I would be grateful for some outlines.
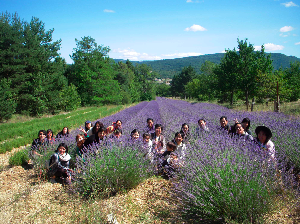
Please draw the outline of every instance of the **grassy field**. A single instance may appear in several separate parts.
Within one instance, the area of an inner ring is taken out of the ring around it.
[[[52,129],[55,134],[62,130],[62,128],[66,126],[70,129],[77,128],[82,125],[84,125],[85,120],[89,120],[93,121],[106,116],[110,115],[126,108],[126,106],[104,106],[102,107],[91,107],[81,108],[75,111],[62,113],[58,115],[50,116],[46,115],[40,118],[33,118],[24,116],[16,115],[9,121],[5,123],[0,123],[0,153],[4,153],[18,147],[26,145],[31,143],[37,136],[39,130],[43,130]]]

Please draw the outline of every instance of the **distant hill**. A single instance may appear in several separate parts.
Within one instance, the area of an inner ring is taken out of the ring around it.
[[[132,61],[133,64],[139,63],[140,64],[144,63],[151,66],[153,70],[159,74],[163,78],[172,78],[174,75],[179,73],[182,69],[182,68],[190,65],[195,68],[196,72],[200,74],[200,69],[202,64],[206,61],[211,61],[211,62],[219,64],[222,58],[224,57],[225,53],[218,53],[214,54],[211,54],[196,56],[172,59],[168,59],[152,61],[144,61],[140,62],[136,61]],[[300,61],[300,58],[293,56],[287,56],[283,54],[279,53],[272,53],[271,58],[273,61],[273,66],[275,70],[278,70],[280,67],[284,69],[290,66],[290,62]],[[121,61],[125,60],[119,59],[115,59],[116,62]]]

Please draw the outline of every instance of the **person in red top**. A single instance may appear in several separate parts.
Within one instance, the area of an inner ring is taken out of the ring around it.
[[[108,134],[112,133],[113,132],[117,129],[122,129],[122,125],[121,127],[122,123],[121,120],[118,120],[111,125],[112,126],[107,127],[106,132]]]

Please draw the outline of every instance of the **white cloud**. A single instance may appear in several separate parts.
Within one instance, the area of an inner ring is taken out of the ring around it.
[[[300,42],[296,42],[298,43],[295,43],[295,45],[300,45]]]
[[[284,46],[280,45],[276,45],[272,43],[266,43],[268,44],[264,44],[265,50],[266,51],[274,51],[283,50],[284,48]],[[254,46],[254,47],[256,51],[260,51],[261,50],[261,46]]]
[[[168,57],[183,57],[196,56],[203,55],[202,53],[190,52],[186,53],[180,53],[168,54],[164,54],[161,56]]]
[[[194,31],[192,32],[201,31],[207,31],[207,29],[199,25],[193,24],[192,26],[185,29],[185,31]]]
[[[282,3],[280,3],[286,7],[294,7],[298,6],[298,5],[294,3],[291,1],[290,2]]]
[[[280,36],[284,37],[288,37],[289,35],[290,34],[285,34],[281,33]]]
[[[280,32],[288,32],[293,30],[295,29],[291,26],[285,26],[281,28],[280,27]]]
[[[128,59],[132,61],[149,60],[160,60],[163,59],[159,56],[153,56],[149,55],[146,53],[141,53],[134,51],[136,50],[130,49],[126,49],[122,50],[120,49],[116,49],[118,50],[113,50],[113,52],[121,53],[121,54],[120,58],[124,59]]]
[[[103,12],[110,13],[115,13],[115,11],[114,10],[104,9]]]
[[[188,3],[192,3],[194,1],[190,0],[185,1]]]

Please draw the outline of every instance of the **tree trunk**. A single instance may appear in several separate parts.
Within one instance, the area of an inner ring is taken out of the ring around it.
[[[246,90],[246,110],[248,111],[249,104],[248,95],[248,90]]]
[[[253,96],[251,107],[251,113],[253,110],[255,102],[255,98]]]
[[[231,91],[231,96],[230,103],[231,107],[233,105],[233,101],[234,91]]]

